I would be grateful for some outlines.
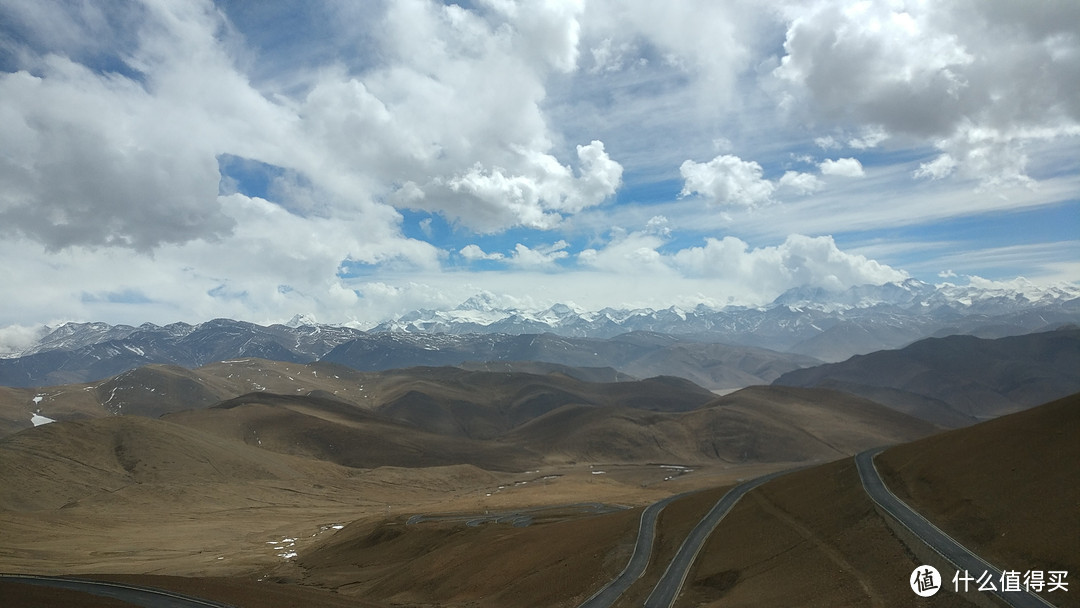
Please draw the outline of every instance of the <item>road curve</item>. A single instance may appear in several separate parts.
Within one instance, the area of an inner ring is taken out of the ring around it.
[[[103,597],[108,597],[146,608],[233,608],[231,605],[184,595],[169,591],[147,587],[112,582],[63,577],[28,575],[0,574],[3,580],[26,584],[72,590]]]
[[[972,577],[979,577],[984,571],[990,572],[995,586],[1000,586],[1001,571],[972,552],[938,528],[898,498],[885,485],[872,459],[885,448],[875,448],[856,455],[856,462],[861,482],[866,492],[875,503],[960,571],[967,571]],[[1053,608],[1052,604],[1033,593],[1025,591],[991,591],[998,597],[1014,608]],[[942,573],[943,588],[953,579]],[[971,589],[976,589],[977,585],[971,585]]]
[[[690,568],[707,539],[718,524],[731,509],[746,493],[760,485],[796,469],[790,469],[776,472],[749,480],[733,488],[725,494],[693,529],[684,541],[667,569],[645,602],[645,608],[669,608],[673,605],[683,586]]]
[[[578,608],[608,608],[644,573],[650,560],[655,536],[656,523],[661,511],[672,502],[693,492],[674,495],[649,505],[643,512],[640,519],[638,534],[633,553],[624,570],[614,579],[581,604]]]

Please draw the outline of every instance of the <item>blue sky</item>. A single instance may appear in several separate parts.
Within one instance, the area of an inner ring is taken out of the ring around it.
[[[542,307],[561,301],[589,309],[767,303],[786,289],[806,284],[834,288],[915,278],[930,282],[1078,282],[1080,273],[1080,5],[1073,3],[863,1],[743,2],[550,1],[234,2],[148,0],[114,3],[0,0],[0,276],[6,299],[0,320],[7,333],[64,320],[196,322],[223,315],[267,324],[307,312],[322,321],[367,326],[416,308],[450,308],[481,291],[505,305]]]

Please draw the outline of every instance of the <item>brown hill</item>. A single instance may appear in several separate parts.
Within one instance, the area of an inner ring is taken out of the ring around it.
[[[730,463],[830,460],[881,444],[906,441],[933,433],[936,427],[863,399],[832,391],[778,387],[752,387],[712,401],[708,406],[684,413],[667,413],[611,408],[563,407],[518,428],[507,436],[510,441],[557,459],[602,462],[697,462],[720,461]]]
[[[852,358],[844,362],[793,371],[783,375],[774,384],[780,385],[830,388],[862,396],[943,426],[959,427],[1044,403],[1080,391],[1080,330],[1073,327],[1054,331],[994,339],[984,339],[963,335],[926,339],[899,350],[878,352]]]
[[[636,378],[611,367],[577,367],[542,361],[501,361],[467,361],[457,366],[463,369],[471,371],[504,372],[520,372],[540,375],[551,374],[561,374],[579,380],[590,382],[617,382],[635,380]]]
[[[147,365],[97,382],[30,389],[0,388],[0,437],[31,427],[31,413],[38,412],[54,420],[74,420],[119,414],[157,417],[165,413],[206,406],[253,391],[268,390],[285,393],[306,392],[316,389],[345,392],[361,383],[351,370],[342,370],[345,380],[326,374],[320,379],[318,373],[327,370],[325,366],[278,362],[256,359],[245,359],[211,364],[195,370],[169,365]],[[307,388],[305,384],[313,381],[314,386]]]
[[[317,469],[321,474],[336,475],[328,464],[297,459],[218,438],[181,425],[138,417],[110,417],[99,419],[48,424],[0,439],[0,509],[21,511],[64,508],[88,497],[139,484],[161,484],[176,485],[218,483],[242,483],[254,480],[303,478]]]
[[[586,382],[559,373],[542,375],[513,372],[506,373],[469,371],[451,367],[435,368],[411,368],[381,373],[374,377],[371,388],[375,411],[427,431],[480,439],[493,438],[535,418],[565,405],[614,406],[663,411],[686,411],[702,406],[715,396],[710,392],[682,378],[660,377],[637,381],[600,383]]]
[[[748,493],[718,525],[694,562],[676,607],[683,607],[862,606],[881,608],[892,606],[972,607],[966,600],[950,591],[920,601],[906,584],[911,572],[922,563],[896,536],[861,488],[853,459],[849,458],[780,477]]]
[[[459,523],[426,523],[407,526],[404,520],[357,522],[345,528],[321,545],[301,554],[284,572],[307,585],[334,589],[345,595],[381,601],[391,605],[424,606],[576,606],[604,581],[613,578],[624,566],[635,538],[640,509],[601,515],[538,522],[522,528],[499,524],[469,527]]]
[[[94,391],[94,385],[64,385],[55,387],[39,388],[15,388],[0,386],[0,438],[34,426],[32,421],[35,414],[40,414],[54,420],[94,418],[103,416],[107,414]]]
[[[311,457],[353,467],[403,466],[414,467],[468,464],[495,471],[520,471],[541,464],[565,464],[579,462],[641,463],[776,462],[831,460],[877,445],[911,440],[934,432],[936,427],[866,400],[831,391],[758,386],[713,400],[709,406],[686,412],[658,412],[626,406],[582,405],[572,394],[556,392],[552,384],[524,384],[503,405],[492,399],[455,400],[450,397],[464,393],[466,387],[453,385],[448,389],[425,379],[424,394],[413,388],[374,412],[331,396],[251,393],[205,409],[168,414],[164,419],[209,433],[283,453]],[[687,381],[660,378],[642,382],[601,385],[610,393],[594,392],[592,398],[646,405],[669,385],[677,392]],[[434,368],[449,375],[462,374],[461,370]],[[403,386],[417,386],[414,375]],[[639,394],[622,394],[636,388]],[[383,384],[383,394],[393,393]]]
[[[682,377],[709,388],[730,389],[771,383],[783,374],[796,369],[811,367],[820,364],[819,360],[808,356],[790,353],[780,354],[769,349],[725,344],[680,341],[644,355],[621,366],[621,370],[638,377],[665,375]]]
[[[211,408],[168,414],[164,419],[209,434],[277,452],[324,460],[351,467],[372,468],[383,466],[426,467],[460,464],[469,464],[495,471],[524,470],[539,460],[539,456],[515,446],[429,432],[333,398],[314,395],[299,396],[254,393],[230,400]]]
[[[31,426],[31,415],[40,409],[42,414],[56,420],[118,414],[156,417],[169,413],[202,408],[252,392],[298,395],[330,396],[431,432],[480,439],[492,438],[539,415],[566,404],[618,405],[654,410],[685,411],[702,405],[715,396],[705,389],[679,378],[658,378],[626,382],[592,382],[576,378],[564,366],[548,373],[470,371],[452,367],[403,369],[383,372],[359,372],[329,363],[298,364],[254,359],[242,359],[211,364],[195,370],[165,365],[148,365],[96,383],[35,389],[0,389],[0,429],[9,433]]]
[[[1016,570],[1066,570],[1072,573],[1080,571],[1080,393],[1045,405],[887,450],[876,459],[890,489],[947,532],[1000,567]]]
[[[852,459],[847,459],[777,478],[746,495],[719,525],[694,564],[678,606],[862,605],[870,606],[915,605],[904,581],[928,556],[929,550],[877,511],[862,488]],[[885,450],[876,460],[891,489],[945,531],[999,567],[1012,570],[1076,570],[1080,565],[1080,487],[1077,466],[1080,458],[1080,394],[967,428],[945,432]],[[917,604],[929,606],[970,605],[965,598],[988,604],[986,594],[957,595],[949,589]],[[1071,594],[1058,592],[1046,598],[1058,606],[1080,606]],[[953,573],[942,571],[947,580]]]

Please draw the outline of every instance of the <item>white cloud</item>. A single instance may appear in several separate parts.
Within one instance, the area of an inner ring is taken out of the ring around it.
[[[812,174],[808,173],[792,171],[788,171],[778,180],[778,185],[782,188],[787,188],[803,195],[812,193],[817,191],[824,187],[824,182]]]
[[[941,154],[932,161],[921,163],[918,169],[913,173],[914,177],[918,178],[941,179],[949,176],[955,171],[957,164],[956,160],[948,154]]]
[[[840,148],[841,144],[832,135],[817,137],[814,140],[815,145],[825,150]]]
[[[435,179],[423,187],[411,182],[402,190],[409,199],[400,199],[400,205],[444,213],[452,220],[478,232],[497,232],[517,226],[546,230],[556,227],[565,216],[600,204],[614,193],[621,183],[622,167],[608,156],[601,141],[594,141],[587,145],[576,147],[580,165],[577,177],[569,166],[561,165],[552,155],[522,150],[522,157],[516,164],[521,172],[516,174],[497,166],[486,170],[479,162],[468,170],[447,180]]]
[[[664,239],[660,236],[643,232],[636,232],[629,234],[623,234],[614,239],[601,249],[585,249],[578,254],[579,263],[590,268],[633,276],[637,275],[671,271],[664,256],[656,250],[664,243]]]
[[[757,162],[745,161],[734,155],[721,155],[706,163],[699,163],[689,160],[682,163],[680,173],[685,182],[680,196],[701,195],[719,206],[754,207],[769,203],[776,186],[771,182],[763,178],[763,169]]]
[[[889,138],[888,133],[882,128],[878,126],[870,126],[864,127],[862,136],[853,138],[848,141],[849,146],[856,149],[869,149],[874,148]]]
[[[568,258],[570,254],[566,250],[569,245],[566,241],[560,240],[552,244],[531,248],[520,243],[516,244],[515,249],[508,261],[511,265],[519,268],[538,269],[554,268],[558,260]]]
[[[785,8],[789,23],[783,60],[775,75],[792,86],[787,92],[807,102],[789,104],[811,116],[820,116],[842,127],[870,129],[867,134],[850,141],[852,148],[871,147],[895,133],[921,138],[953,159],[960,175],[993,184],[1026,182],[1025,142],[1057,139],[1080,134],[1080,85],[1075,75],[1080,67],[1080,38],[1074,25],[1080,21],[1080,4],[1060,2],[1021,6],[998,2],[929,3],[908,1],[878,3],[837,0],[814,4],[811,9],[796,3]]]
[[[837,234],[935,223],[952,217],[1046,209],[1076,199],[1075,140],[1080,109],[1078,10],[1074,3],[787,2],[766,7],[754,2],[608,0],[531,3],[495,0],[459,5],[421,0],[368,4],[306,3],[303,23],[243,20],[275,5],[257,2],[250,10],[196,0],[176,3],[0,3],[0,189],[0,247],[8,290],[19,295],[0,321],[26,325],[56,319],[166,322],[228,316],[266,322],[310,311],[323,320],[365,319],[411,308],[458,304],[474,281],[493,292],[619,304],[681,298],[758,302],[803,276],[822,283],[890,275],[842,252],[834,258],[786,234]],[[1076,262],[1058,252],[1049,271],[1031,249],[1008,266],[1075,278]],[[975,272],[969,262],[937,263],[921,251],[909,268]],[[875,166],[858,181],[830,177],[860,173],[856,159],[816,160],[806,155],[859,156]],[[401,208],[440,214],[452,227],[417,218]],[[729,262],[712,275],[695,257]],[[1007,253],[1016,239],[977,245]],[[228,175],[220,175],[218,158],[240,160]],[[708,234],[730,236],[672,252]],[[474,233],[501,234],[483,241],[492,254],[475,245]],[[593,238],[585,252],[567,245]],[[644,269],[657,284],[634,281]],[[406,228],[439,245],[405,236]],[[778,243],[755,250],[746,241]],[[890,252],[883,260],[916,258]]]
[[[831,237],[810,237],[802,235],[791,235],[781,245],[750,250],[746,242],[734,237],[708,238],[704,247],[685,248],[674,255],[674,262],[679,269],[690,276],[716,277],[731,281],[744,281],[753,283],[759,292],[778,294],[789,288],[804,285],[820,286],[835,289],[870,283],[878,284],[907,278],[907,274],[860,255],[845,253],[838,248]]]
[[[14,324],[4,327],[0,327],[0,355],[18,353],[31,346],[47,333],[45,325],[29,326]]]
[[[653,234],[662,238],[669,238],[673,232],[669,226],[669,219],[662,215],[656,215],[649,219],[645,227],[644,232],[647,234]]]
[[[824,160],[819,166],[821,173],[825,175],[833,175],[847,177],[861,177],[865,174],[862,164],[856,158],[840,158],[835,160],[829,159]]]
[[[480,260],[502,260],[505,256],[501,253],[496,252],[490,253],[484,252],[482,248],[475,244],[469,244],[462,248],[459,253],[467,260],[471,261]]]

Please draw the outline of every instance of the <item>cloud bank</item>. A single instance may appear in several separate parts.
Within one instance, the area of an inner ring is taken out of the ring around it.
[[[325,320],[369,322],[411,307],[454,305],[476,288],[523,301],[561,298],[611,305],[660,297],[755,303],[801,283],[829,286],[896,280],[909,264],[929,277],[947,269],[1001,279],[1005,271],[1076,280],[1077,257],[1063,220],[1080,190],[1080,8],[1069,2],[781,2],[528,2],[494,0],[460,5],[424,0],[356,5],[328,2],[305,3],[285,20],[274,3],[144,0],[126,3],[0,3],[0,280],[12,296],[0,319],[15,341],[36,323],[64,319],[165,322],[227,316],[270,322],[308,311]],[[888,247],[877,261],[836,245],[887,239],[902,225],[934,235],[969,221],[986,222],[960,245],[973,251],[935,261],[930,247],[920,257]],[[1022,249],[1041,253],[1004,262],[989,253]],[[663,282],[663,290],[638,285],[641,275]]]

